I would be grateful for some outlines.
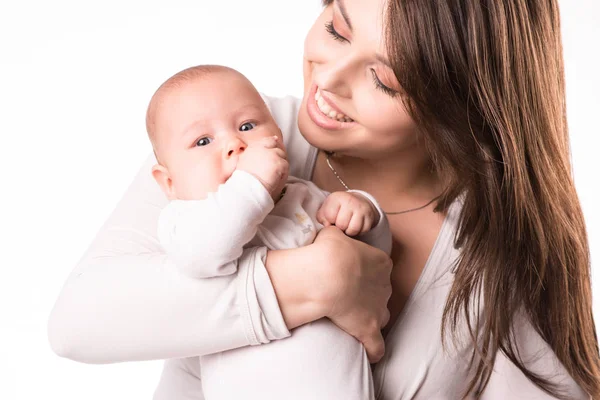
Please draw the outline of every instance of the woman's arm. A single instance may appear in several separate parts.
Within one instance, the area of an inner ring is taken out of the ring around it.
[[[85,363],[105,363],[195,356],[250,345],[265,343],[291,335],[280,313],[277,299],[265,267],[266,248],[256,248],[245,250],[237,273],[227,276],[202,280],[185,277],[178,273],[173,263],[165,254],[156,237],[156,226],[159,212],[167,204],[167,199],[149,174],[156,158],[152,155],[145,162],[130,186],[66,281],[50,315],[48,323],[48,336],[51,347],[58,355]],[[314,305],[313,297],[314,289],[294,294],[294,290],[307,289],[291,283],[280,283],[296,301],[293,305],[283,302],[289,319],[296,320],[318,319],[321,313],[314,310],[314,318],[306,304]],[[294,317],[297,309],[303,314],[301,318]],[[285,268],[302,268],[291,264]]]
[[[332,322],[344,331],[353,336],[364,345],[370,364],[379,361],[384,354],[384,341],[380,330],[389,322],[390,316],[387,304],[392,292],[390,276],[393,264],[391,259],[384,251],[347,236],[338,228],[331,226],[320,230],[313,244],[298,249],[269,252],[266,266],[281,306],[281,311],[289,330],[313,320],[315,313],[329,318]],[[312,300],[306,301],[303,291],[314,293]]]
[[[202,280],[182,276],[160,246],[156,234],[157,216],[168,201],[149,173],[156,159],[150,155],[118,204],[67,279],[49,317],[48,335],[51,348],[60,356],[87,363],[105,363],[186,357],[208,354],[249,345],[255,345],[290,336],[289,329],[325,316],[364,344],[372,363],[383,356],[383,339],[379,330],[389,319],[386,305],[391,293],[390,275],[392,262],[384,252],[348,237],[333,227],[322,229],[313,244],[302,248],[269,252],[268,260],[265,247],[245,249],[235,274]]]

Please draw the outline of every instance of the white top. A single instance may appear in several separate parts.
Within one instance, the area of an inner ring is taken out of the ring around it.
[[[48,327],[50,344],[58,355],[82,362],[95,363],[190,357],[286,338],[291,335],[284,322],[270,281],[263,264],[264,248],[252,249],[241,257],[251,257],[255,262],[239,264],[237,273],[213,279],[193,279],[181,275],[163,252],[156,236],[156,226],[160,210],[169,202],[149,174],[156,158],[151,153],[124,195],[68,278],[50,316]],[[440,335],[441,315],[453,278],[450,268],[458,253],[453,247],[460,206],[458,202],[452,205],[419,280],[391,331],[387,334],[385,356],[373,369],[373,379],[377,399],[458,399],[469,378],[466,368],[472,347],[465,335],[463,348],[442,352]],[[281,99],[267,99],[272,113],[282,130],[290,164],[290,175],[310,180],[317,151],[307,143],[298,130],[296,121],[300,100],[288,97]],[[588,398],[565,371],[553,352],[524,318],[517,323],[517,342],[523,359],[530,369],[564,386],[573,399]],[[491,379],[480,399],[551,399],[534,385],[500,352]]]
[[[229,275],[237,271],[238,261],[245,247],[265,246],[270,250],[280,250],[300,247],[313,243],[318,231],[323,227],[316,219],[317,212],[329,193],[320,189],[312,182],[290,176],[285,187],[285,194],[275,204],[269,193],[258,179],[246,171],[236,170],[226,182],[220,185],[215,192],[208,193],[207,198],[199,200],[173,200],[160,212],[157,233],[160,243],[181,272],[189,277],[204,278]],[[392,240],[388,222],[384,212],[374,198],[368,193],[357,190],[348,190],[363,195],[378,211],[377,225],[356,238],[381,249],[390,255]]]
[[[236,399],[277,400],[284,398],[288,400],[329,400],[333,398],[364,400],[374,400],[374,390],[368,357],[361,343],[336,326],[327,317],[294,329],[287,340],[275,341],[266,346],[249,346],[202,356],[165,360],[161,378],[154,394],[154,400],[170,400],[193,399],[218,400]],[[236,273],[239,264],[255,258],[240,257],[244,248],[264,246],[271,250],[295,248],[311,244],[322,226],[316,219],[317,213],[329,193],[320,189],[312,182],[291,177],[287,181],[284,194],[275,204],[270,195],[258,179],[244,171],[236,170],[228,180],[202,200],[172,200],[160,213],[158,227],[158,238],[168,254],[183,274],[197,278],[209,278]],[[360,193],[373,203],[379,214],[378,223],[367,232],[356,237],[390,254],[392,245],[391,234],[385,213],[371,195],[361,191],[351,191]]]

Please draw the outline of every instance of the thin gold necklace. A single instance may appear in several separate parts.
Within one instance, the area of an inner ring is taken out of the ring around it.
[[[431,204],[441,196],[439,194],[427,203],[421,206],[414,208],[401,211],[393,212],[388,212],[384,211],[384,213],[388,215],[392,215],[403,214],[423,209]],[[330,155],[334,154],[333,152],[323,151],[326,155],[326,160],[327,164],[339,181],[347,190],[351,190],[340,177],[335,169],[332,165],[330,161]]]

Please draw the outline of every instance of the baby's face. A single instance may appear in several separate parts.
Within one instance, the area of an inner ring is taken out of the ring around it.
[[[258,141],[266,137],[278,136],[283,150],[281,132],[256,89],[242,76],[229,72],[217,72],[184,83],[178,87],[168,89],[163,95],[157,108],[155,119],[157,136],[158,157],[166,164],[173,186],[173,196],[166,196],[183,200],[204,199],[208,193],[213,192],[230,177],[236,168],[239,157],[248,146],[256,145]]]

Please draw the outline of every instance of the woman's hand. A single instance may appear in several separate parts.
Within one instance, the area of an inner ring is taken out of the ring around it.
[[[342,231],[335,227],[326,227],[321,230],[315,240],[314,244],[329,262],[324,263],[323,279],[326,290],[322,294],[321,301],[324,307],[324,314],[339,327],[363,343],[368,355],[370,363],[375,363],[383,357],[385,348],[381,329],[388,323],[390,316],[387,304],[392,292],[390,276],[393,264],[391,259],[383,251],[348,237]]]

